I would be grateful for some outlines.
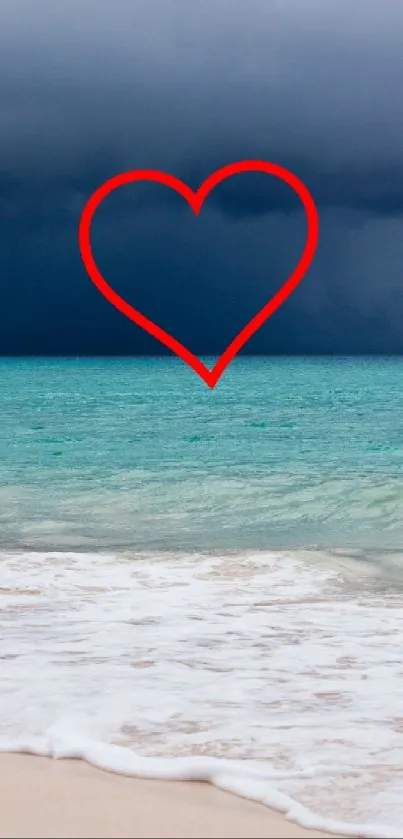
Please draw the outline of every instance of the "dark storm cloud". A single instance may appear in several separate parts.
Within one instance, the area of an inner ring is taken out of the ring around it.
[[[103,1],[2,0],[0,11],[0,242],[2,258],[0,352],[108,352],[159,351],[160,347],[111,309],[94,290],[81,266],[76,241],[77,222],[84,203],[98,184],[120,171],[142,167],[168,170],[196,188],[213,169],[240,158],[268,159],[292,169],[311,189],[321,211],[321,241],[315,264],[294,297],[266,326],[250,346],[256,351],[403,351],[400,279],[403,204],[402,5],[398,0],[271,0],[186,2],[179,0],[127,0]],[[162,187],[132,186],[109,200],[93,228],[100,256],[126,292],[149,307],[147,312],[200,351],[217,352],[248,315],[265,302],[271,288],[279,284],[301,250],[305,223],[296,198],[286,186],[262,175],[246,175],[224,183],[208,199],[198,234],[188,221],[185,207]],[[207,298],[216,293],[217,323],[211,323]],[[191,310],[194,295],[199,301],[197,320]],[[193,278],[187,299],[183,289],[188,277]],[[211,344],[203,337],[207,323]],[[133,269],[138,280],[130,286]]]

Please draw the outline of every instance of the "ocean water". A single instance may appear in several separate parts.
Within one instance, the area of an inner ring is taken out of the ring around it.
[[[0,359],[0,748],[79,756],[113,770],[151,777],[202,777],[224,788],[280,808],[302,823],[355,835],[403,837],[403,359],[258,359],[236,358],[213,392],[177,359]]]

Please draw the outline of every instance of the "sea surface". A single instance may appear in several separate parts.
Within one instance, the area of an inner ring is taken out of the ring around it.
[[[302,823],[356,835],[403,837],[403,360],[388,358],[264,359],[236,358],[213,392],[178,359],[0,359],[0,749],[19,749],[59,756],[74,755],[120,772],[151,777],[202,777],[223,788],[280,808]]]

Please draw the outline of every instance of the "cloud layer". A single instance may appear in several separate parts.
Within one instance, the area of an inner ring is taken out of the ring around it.
[[[3,46],[0,56],[0,243],[2,262],[0,285],[0,353],[161,352],[161,347],[107,305],[88,280],[78,255],[76,231],[79,215],[89,195],[104,180],[117,172],[140,167],[165,169],[196,187],[215,168],[241,158],[263,158],[285,165],[305,181],[318,203],[321,219],[321,242],[313,268],[285,307],[272,318],[250,344],[251,352],[403,352],[403,295],[401,289],[403,190],[402,28],[403,8],[399,0],[272,0],[191,3],[175,0],[58,1],[3,0],[0,15]],[[94,245],[102,268],[122,293],[199,352],[218,353],[247,318],[266,301],[298,258],[305,233],[305,222],[296,199],[285,186],[261,175],[236,177],[212,194],[196,226],[179,200],[160,187],[129,187],[106,202],[94,224]]]

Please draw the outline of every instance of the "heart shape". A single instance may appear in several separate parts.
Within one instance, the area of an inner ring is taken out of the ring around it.
[[[214,388],[226,368],[234,357],[251,337],[291,294],[306,273],[313,259],[318,242],[319,226],[318,212],[314,200],[309,191],[300,179],[285,168],[269,162],[256,160],[247,160],[225,166],[210,175],[195,193],[179,179],[161,171],[155,170],[133,170],[122,173],[106,181],[92,195],[85,206],[80,219],[79,228],[79,247],[85,267],[92,281],[107,300],[126,316],[165,345],[193,369],[210,388]],[[302,255],[295,269],[279,290],[243,328],[221,355],[211,371],[198,358],[176,339],[142,314],[116,293],[99,271],[93,256],[90,241],[90,228],[95,211],[107,195],[119,187],[135,181],[156,181],[175,190],[187,201],[194,213],[198,215],[206,198],[213,188],[225,179],[238,173],[258,171],[281,178],[297,193],[304,207],[308,223],[306,241]]]

